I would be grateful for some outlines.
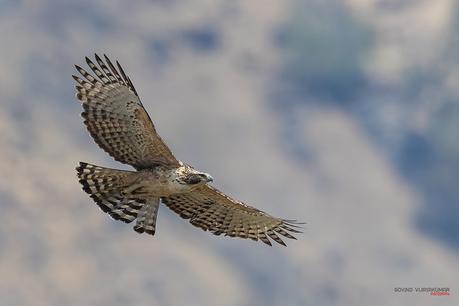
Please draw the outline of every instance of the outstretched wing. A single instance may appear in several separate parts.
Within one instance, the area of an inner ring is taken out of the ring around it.
[[[74,65],[83,77],[73,76],[77,83],[76,87],[77,91],[76,97],[81,102],[84,109],[82,116],[89,132],[98,145],[116,160],[133,166],[138,170],[160,164],[178,166],[178,162],[164,142],[156,132],[155,128],[149,116],[145,110],[130,79],[126,75],[118,62],[116,62],[119,72],[105,54],[105,63],[96,53],[95,57],[99,67],[86,57],[86,62],[96,76],[92,75],[79,66]]]
[[[256,241],[260,240],[266,244],[271,245],[269,237],[278,243],[285,246],[285,244],[278,235],[279,234],[288,238],[297,239],[289,233],[301,233],[298,229],[298,222],[291,220],[286,220],[273,217],[257,209],[244,204],[233,199],[207,184],[190,193],[173,195],[173,196],[162,198],[162,202],[183,218],[190,219],[190,223],[216,235],[224,234],[232,237],[249,238]]]

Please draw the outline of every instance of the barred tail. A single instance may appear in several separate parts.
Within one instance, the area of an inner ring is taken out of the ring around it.
[[[130,193],[123,192],[129,189],[129,182],[133,181],[131,178],[136,175],[136,172],[130,171],[118,170],[101,167],[82,162],[80,162],[79,166],[76,168],[79,180],[83,187],[82,189],[88,194],[103,211],[108,213],[114,219],[129,223],[137,218],[137,222],[133,229],[140,233],[145,232],[154,235],[156,218],[159,204],[159,199],[155,198],[148,199],[136,197]]]
[[[155,234],[156,220],[159,207],[159,198],[149,198],[146,203],[141,209],[138,216],[134,230],[139,233],[143,233],[144,232],[153,235]]]

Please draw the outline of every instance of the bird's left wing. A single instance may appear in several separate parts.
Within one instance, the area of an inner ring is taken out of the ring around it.
[[[186,194],[179,194],[162,198],[162,202],[183,218],[190,219],[190,223],[216,235],[224,234],[226,236],[248,238],[256,241],[260,240],[266,244],[271,245],[269,237],[278,243],[285,246],[285,244],[278,235],[279,234],[287,238],[296,239],[291,233],[301,233],[297,228],[299,223],[293,220],[286,220],[274,217],[266,213],[235,200],[224,194],[215,188],[208,185],[206,185]]]
[[[144,108],[130,79],[124,72],[119,63],[116,62],[118,70],[104,54],[105,62],[96,54],[95,56],[98,66],[86,56],[86,62],[96,76],[92,75],[79,66],[75,65],[82,77],[73,76],[77,83],[77,99],[81,101],[84,110],[82,116],[89,132],[98,145],[116,160],[134,166],[137,170],[152,167],[159,164],[179,167],[179,163],[165,143],[157,133],[152,121]]]

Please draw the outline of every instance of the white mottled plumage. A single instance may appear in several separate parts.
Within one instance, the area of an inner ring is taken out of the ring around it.
[[[137,171],[114,170],[81,162],[77,168],[77,172],[84,191],[88,193],[100,208],[115,219],[129,223],[136,220],[134,228],[137,232],[144,232],[154,235],[159,204],[163,203],[183,218],[190,219],[190,223],[216,235],[222,234],[233,237],[248,238],[271,245],[269,238],[281,244],[285,245],[280,236],[295,239],[290,233],[299,233],[296,221],[279,219],[231,198],[207,184],[213,180],[210,175],[196,170],[176,159],[157,133],[149,116],[146,112],[131,81],[117,61],[117,69],[106,55],[105,61],[95,54],[97,65],[87,57],[86,61],[94,75],[76,65],[81,77],[73,76],[76,81],[77,98],[82,104],[84,110],[82,116],[89,132],[98,145],[116,160],[133,166]]]

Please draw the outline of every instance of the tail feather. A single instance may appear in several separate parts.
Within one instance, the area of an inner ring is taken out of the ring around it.
[[[134,228],[137,232],[145,232],[154,235],[156,218],[160,199],[154,198],[146,200],[143,198],[136,197],[131,194],[126,194],[122,191],[129,187],[129,177],[137,172],[130,171],[118,170],[101,167],[82,162],[80,162],[79,166],[76,168],[79,180],[83,187],[82,189],[89,195],[102,210],[107,213],[114,219],[129,223],[133,221],[137,218],[137,222]]]
[[[140,233],[146,232],[147,233],[153,235],[155,234],[156,220],[159,207],[159,198],[152,198],[147,201],[147,205],[145,205],[140,209],[137,220],[135,227],[134,225],[134,230]]]

